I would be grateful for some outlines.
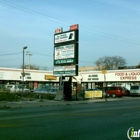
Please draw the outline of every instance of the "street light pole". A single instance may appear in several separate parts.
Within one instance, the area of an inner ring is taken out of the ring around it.
[[[24,50],[27,49],[27,46],[24,46],[23,49],[23,64],[22,68],[23,66],[22,79],[22,92],[23,94],[24,83],[24,79],[25,75],[24,70]]]

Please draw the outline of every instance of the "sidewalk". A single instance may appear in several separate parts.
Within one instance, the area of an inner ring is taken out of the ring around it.
[[[90,100],[85,100],[69,101],[61,101],[47,100],[44,99],[42,100],[37,99],[39,100],[29,101],[21,101],[13,102],[1,101],[0,104],[0,109],[9,108],[14,108],[29,107],[37,107],[41,106],[39,107],[44,106],[55,106],[66,105],[81,104],[85,104],[99,101],[101,102],[104,100],[102,99],[98,99],[94,100],[96,99]]]
[[[41,100],[39,99],[31,101],[18,101],[12,102],[4,101],[0,101],[0,109],[13,108],[31,107],[52,106],[67,105],[83,104],[95,103],[99,102],[103,102],[118,101],[125,101],[129,100],[140,99],[140,97],[129,97],[125,96],[127,97],[115,98],[107,98],[107,100],[105,99],[97,99],[83,100],[67,101],[62,101],[46,100],[45,99]]]

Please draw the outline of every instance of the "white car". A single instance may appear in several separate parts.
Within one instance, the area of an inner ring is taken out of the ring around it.
[[[131,86],[130,90],[130,94],[131,96],[136,95],[140,95],[140,86],[136,85],[135,86]]]
[[[10,91],[10,93],[18,92],[22,92],[23,89],[23,92],[27,92],[25,93],[30,92],[30,90],[26,88],[21,89],[23,88],[20,87],[19,89],[19,85],[6,85],[5,88]]]
[[[22,88],[24,89],[20,88],[19,92],[23,92],[22,91],[26,93],[29,93],[30,91],[30,89],[26,88]]]
[[[19,92],[20,90],[18,86],[19,85],[6,85],[5,88],[11,92],[13,93],[14,92]]]

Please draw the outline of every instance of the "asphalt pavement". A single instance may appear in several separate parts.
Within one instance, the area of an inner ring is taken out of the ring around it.
[[[63,100],[59,101],[51,100],[40,99],[32,100],[28,99],[30,100],[18,101],[11,101],[13,102],[5,101],[0,101],[0,109],[9,108],[14,108],[29,107],[50,106],[68,105],[79,104],[87,104],[92,103],[105,102],[120,101],[125,100],[123,101],[132,100],[140,99],[140,97],[134,97],[124,96],[120,98],[116,98],[98,99],[99,98],[95,99],[96,98],[92,99],[78,100],[67,101]]]

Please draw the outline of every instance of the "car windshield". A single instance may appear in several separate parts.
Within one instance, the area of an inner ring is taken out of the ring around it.
[[[40,91],[42,89],[37,89],[39,88],[35,89],[35,91]]]
[[[120,87],[120,90],[126,90],[122,87]]]
[[[138,90],[139,88],[139,86],[133,86],[132,85],[131,90]]]
[[[44,91],[48,91],[50,89],[48,87],[44,87],[40,90]]]
[[[86,89],[86,91],[99,90],[103,90],[105,88],[99,87],[95,87],[97,88],[90,89]]]

